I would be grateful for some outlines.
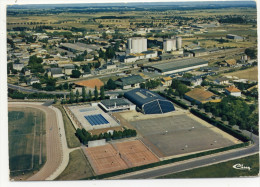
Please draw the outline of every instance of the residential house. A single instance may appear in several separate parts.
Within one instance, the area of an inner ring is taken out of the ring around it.
[[[213,93],[209,91],[207,91],[203,89],[198,88],[194,88],[194,89],[186,93],[185,92],[184,98],[192,102],[192,101],[196,101],[194,102],[198,104],[203,104],[209,102],[220,102],[221,100],[218,96]]]
[[[18,70],[16,71],[20,71],[24,68],[24,64],[19,62],[13,64],[13,69]]]
[[[228,86],[230,87],[226,87],[224,90],[227,94],[232,96],[239,97],[241,96],[241,91],[237,88],[234,86]]]
[[[216,79],[213,81],[214,83],[220,85],[229,84],[229,79],[225,77],[221,77]]]
[[[172,78],[170,77],[163,77],[161,80],[162,85],[166,87],[171,86],[172,82]]]
[[[37,78],[33,77],[27,80],[27,85],[33,85],[35,83],[40,83],[40,80]]]
[[[57,78],[64,76],[63,71],[62,73],[62,68],[51,68],[47,69],[47,71],[48,77]]]

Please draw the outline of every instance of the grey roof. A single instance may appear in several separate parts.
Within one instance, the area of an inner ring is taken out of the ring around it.
[[[64,69],[75,69],[75,66],[73,65],[68,65],[64,66]]]
[[[52,75],[59,74],[64,74],[62,72],[62,68],[50,68],[49,71],[50,71]]]
[[[188,50],[193,53],[198,53],[207,52],[207,50],[203,48],[199,48],[199,49]]]
[[[145,78],[144,80],[140,75],[131,75],[133,76],[125,77],[121,78],[116,81],[116,84],[122,86],[130,85],[133,84],[145,82]]]
[[[116,99],[112,99],[102,100],[101,102],[106,108],[110,108],[116,106],[114,105],[119,106],[132,105],[132,103],[127,100],[123,98],[118,98]]]
[[[205,64],[209,64],[207,63],[209,62],[202,59],[198,58],[191,58],[187,59],[175,60],[169,62],[158,64],[150,66],[144,66],[147,67],[151,67],[157,69],[162,72],[166,72],[174,70],[176,70],[193,66]]]

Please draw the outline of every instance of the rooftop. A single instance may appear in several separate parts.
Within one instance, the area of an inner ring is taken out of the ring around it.
[[[226,88],[225,88],[228,92],[232,93],[233,92],[241,92],[239,89],[234,86],[230,86]]]
[[[99,88],[105,85],[104,84],[101,80],[96,78],[97,79],[92,79],[86,80],[75,82],[75,85],[87,87],[92,88],[94,89],[96,85],[97,89],[101,89]]]
[[[187,67],[199,65],[206,64],[209,62],[199,58],[190,58],[188,59],[174,60],[169,62],[157,64],[149,66],[146,67],[152,67],[161,71],[162,72],[166,72],[179,69],[185,68]]]
[[[103,100],[100,102],[107,108],[112,108],[116,106],[121,106],[132,105],[132,103],[127,100],[123,98],[119,98],[115,99],[111,99]]]
[[[212,97],[213,96],[214,96],[216,95],[211,92],[207,91],[206,91],[202,89],[198,88],[194,88],[194,89],[184,94],[187,96],[193,99],[201,102],[206,101]]]

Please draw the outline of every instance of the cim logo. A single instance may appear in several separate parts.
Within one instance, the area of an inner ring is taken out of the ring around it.
[[[251,168],[249,166],[245,166],[242,164],[237,164],[233,165],[234,170],[235,169],[242,170],[249,170],[250,172]]]

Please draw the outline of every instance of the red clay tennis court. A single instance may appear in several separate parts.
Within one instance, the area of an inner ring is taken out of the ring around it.
[[[134,167],[151,163],[158,162],[159,160],[143,143],[138,140],[133,141],[118,143],[113,144],[114,148],[119,152],[119,156],[126,162],[129,167]]]
[[[89,162],[90,162],[92,167],[96,174],[101,175],[99,174],[109,173],[115,171],[126,169],[128,168],[128,167],[125,162],[121,159],[119,155],[116,151],[112,146],[111,144],[106,144],[108,145],[100,146],[96,147],[84,148],[84,151],[88,158]]]

